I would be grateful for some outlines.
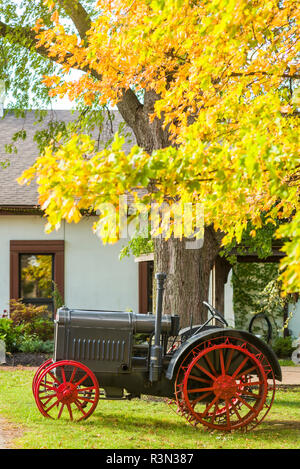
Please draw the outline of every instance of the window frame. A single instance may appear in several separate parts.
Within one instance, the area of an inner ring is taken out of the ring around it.
[[[153,312],[154,308],[152,294],[152,286],[153,280],[151,277],[151,273],[153,276],[154,261],[139,261],[139,269],[138,273],[139,285],[138,292],[139,290],[139,314],[148,314],[149,312]]]
[[[10,240],[10,300],[15,299],[16,300],[20,299],[20,254],[49,254],[53,255],[53,273],[54,281],[62,298],[64,298],[64,240],[58,240],[52,241],[44,240]]]

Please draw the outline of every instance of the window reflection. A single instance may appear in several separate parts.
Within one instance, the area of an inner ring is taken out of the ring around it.
[[[53,255],[44,255],[20,254],[20,296],[24,299],[52,298],[53,284]]]

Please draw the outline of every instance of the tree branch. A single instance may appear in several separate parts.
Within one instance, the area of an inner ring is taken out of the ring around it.
[[[54,57],[49,57],[48,54],[49,52],[47,48],[43,46],[37,46],[38,42],[36,39],[35,34],[31,27],[11,26],[4,23],[0,20],[0,37],[6,38],[12,44],[17,44],[26,48],[31,51],[35,51],[44,57],[50,60],[57,62],[58,59]]]
[[[17,44],[24,47],[33,52],[36,52],[45,58],[56,63],[62,63],[58,56],[48,56],[49,52],[47,48],[38,44],[35,32],[30,27],[14,26],[8,25],[0,21],[0,37],[6,37],[13,44]],[[139,141],[140,139],[139,133],[140,133],[138,120],[139,122],[142,117],[144,130],[149,125],[148,118],[143,112],[143,106],[135,94],[131,89],[123,90],[122,96],[117,106],[120,113],[125,121],[132,129]],[[61,7],[70,18],[74,24],[82,40],[85,40],[87,31],[91,28],[91,20],[87,12],[78,0],[57,0]],[[72,67],[85,72],[90,72],[93,77],[100,81],[101,77],[97,72],[86,67],[76,67],[76,64]],[[66,62],[71,58],[71,54],[65,57]]]
[[[87,31],[91,28],[91,21],[88,13],[87,12],[78,0],[58,0],[58,2],[65,12],[72,20],[82,40],[85,40]],[[122,96],[117,106],[120,113],[125,121],[133,130],[136,136],[137,129],[138,111],[142,110],[143,106],[135,94],[131,89],[123,90]],[[93,77],[100,81],[102,77],[93,70],[89,70]]]
[[[58,0],[58,4],[63,8],[65,12],[70,18],[74,24],[79,34],[81,39],[85,39],[87,31],[91,28],[91,21],[90,17],[88,13],[81,4],[78,0]]]
[[[58,0],[58,2],[65,12],[72,20],[82,40],[85,40],[87,31],[91,28],[91,21],[88,13],[87,12],[78,0]],[[138,111],[142,111],[143,106],[135,94],[131,89],[123,90],[122,96],[117,106],[120,113],[125,121],[133,130],[137,138],[137,129]],[[93,70],[89,70],[92,75],[98,80],[101,80],[101,76]]]
[[[236,77],[240,77],[255,76],[259,75],[266,76],[270,76],[270,77],[274,74],[263,71],[254,71],[252,72],[233,72],[229,74],[229,76]],[[281,78],[300,79],[300,75],[299,74],[295,74],[283,73],[284,74],[280,75]]]

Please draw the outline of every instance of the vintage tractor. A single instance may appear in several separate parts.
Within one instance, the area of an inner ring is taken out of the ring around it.
[[[281,380],[281,370],[275,355],[266,343],[248,332],[228,328],[225,319],[206,302],[210,315],[203,325],[195,325],[179,330],[179,317],[175,315],[162,315],[162,305],[165,274],[156,274],[157,290],[156,315],[127,312],[79,310],[62,307],[57,312],[55,322],[55,346],[54,357],[43,364],[37,371],[33,380],[33,392],[38,409],[46,417],[57,419],[64,417],[73,420],[87,419],[96,408],[99,399],[131,399],[146,395],[166,397],[171,405],[193,425],[202,424],[210,429],[216,429],[221,431],[248,430],[259,424],[269,411],[274,399],[275,380]]]

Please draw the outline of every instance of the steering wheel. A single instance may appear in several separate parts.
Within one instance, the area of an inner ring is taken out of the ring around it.
[[[228,324],[224,317],[211,305],[205,301],[203,301],[203,303],[209,310],[212,316],[205,324],[206,324],[212,320],[213,318],[217,320],[227,327],[228,327]]]

